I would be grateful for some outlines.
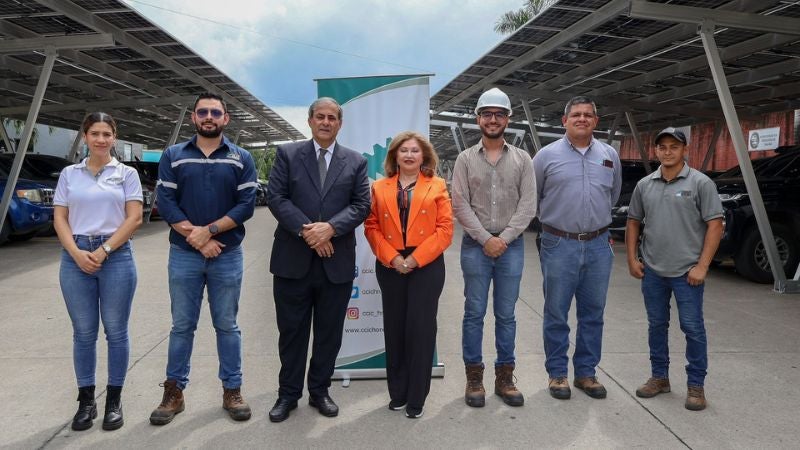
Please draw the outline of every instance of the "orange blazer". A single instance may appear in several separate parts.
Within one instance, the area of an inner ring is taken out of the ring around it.
[[[420,173],[413,191],[407,225],[406,246],[416,248],[412,254],[420,267],[429,264],[445,251],[452,241],[453,230],[452,207],[445,181],[438,177],[427,177]],[[383,178],[374,182],[372,188],[371,212],[365,222],[365,234],[375,256],[384,266],[391,267],[391,262],[404,247],[402,231],[397,200],[397,188],[398,176]]]

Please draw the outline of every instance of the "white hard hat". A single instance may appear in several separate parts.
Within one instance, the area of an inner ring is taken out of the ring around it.
[[[497,88],[493,88],[486,91],[479,97],[475,110],[474,109],[476,116],[481,109],[489,107],[499,107],[507,110],[510,117],[512,113],[511,103],[507,94]]]

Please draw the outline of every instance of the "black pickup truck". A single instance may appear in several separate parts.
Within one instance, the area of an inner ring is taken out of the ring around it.
[[[779,147],[775,156],[752,160],[754,171],[769,219],[784,270],[788,277],[792,278],[800,260],[800,145]],[[736,166],[714,178],[725,212],[725,228],[723,237],[715,259],[733,258],[737,272],[746,278],[759,283],[770,283],[773,279],[764,245],[758,229],[748,193],[744,184],[740,168]]]

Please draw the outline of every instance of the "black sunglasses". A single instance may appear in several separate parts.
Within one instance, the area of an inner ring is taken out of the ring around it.
[[[210,114],[214,119],[218,119],[222,117],[225,113],[219,109],[200,108],[195,111],[196,116],[201,119],[206,118]]]

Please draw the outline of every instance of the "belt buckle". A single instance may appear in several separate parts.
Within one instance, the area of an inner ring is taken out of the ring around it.
[[[580,241],[585,241],[590,239],[590,237],[589,237],[591,233],[587,233],[585,232],[583,233],[578,233],[577,236],[577,240]]]

